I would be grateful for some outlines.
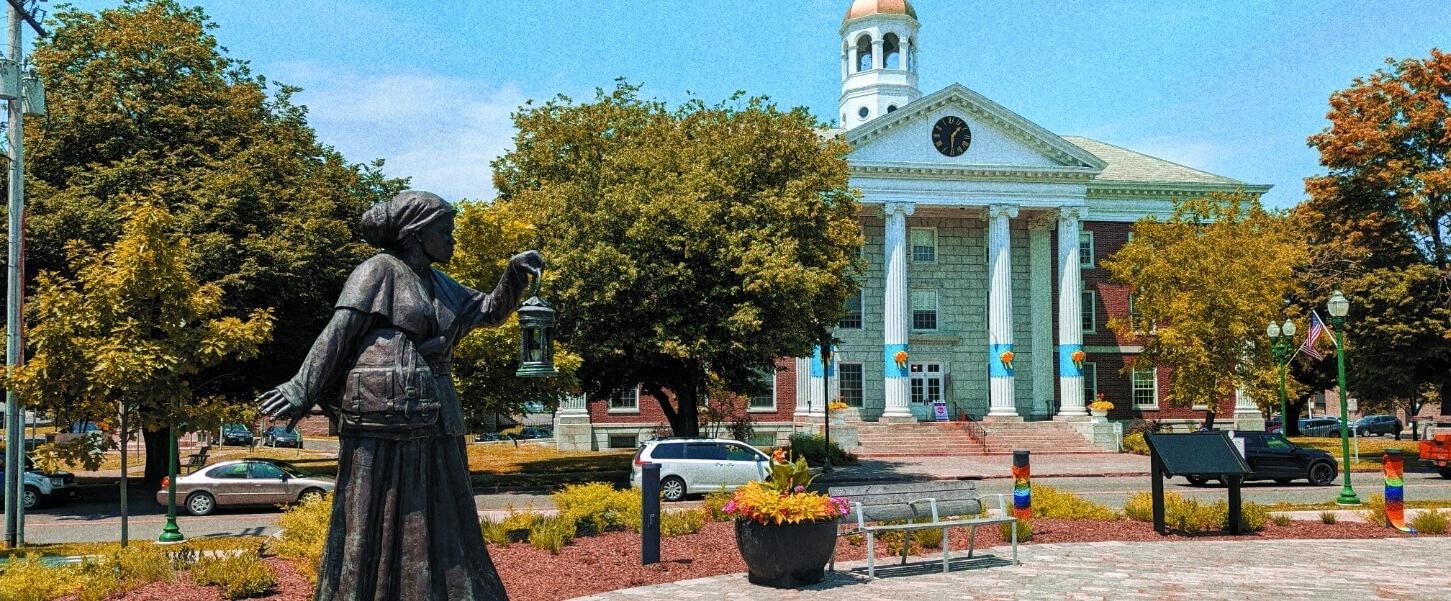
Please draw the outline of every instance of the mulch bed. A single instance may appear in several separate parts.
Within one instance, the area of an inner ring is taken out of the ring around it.
[[[513,601],[552,601],[618,589],[746,571],[736,548],[732,523],[707,523],[698,534],[661,539],[661,562],[650,566],[639,566],[640,538],[632,532],[615,532],[577,538],[557,555],[520,543],[504,546],[489,544],[489,550]],[[1352,539],[1404,537],[1402,533],[1368,523],[1346,522],[1331,524],[1299,520],[1282,527],[1268,522],[1262,532],[1236,536],[1223,534],[1159,536],[1149,523],[1130,521],[1040,519],[1033,520],[1034,538],[1030,544],[1111,541],[1318,539]],[[154,583],[123,596],[128,601],[211,601],[223,599],[217,589],[197,586],[184,576],[171,584]],[[279,575],[278,593],[263,599],[278,601],[304,601],[310,598],[311,586],[287,561],[268,559]],[[839,539],[836,558],[841,561],[865,559],[865,542]],[[977,530],[976,547],[983,548],[1005,544],[994,525]],[[965,549],[969,540],[966,529],[956,529],[949,533],[953,550]],[[893,556],[880,540],[876,548],[878,557]]]

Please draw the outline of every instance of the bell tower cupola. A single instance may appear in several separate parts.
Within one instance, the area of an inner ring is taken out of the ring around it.
[[[916,13],[909,0],[853,0],[840,28],[842,90],[839,101],[840,126],[848,130],[900,108],[921,96],[918,86],[917,35],[919,28]]]

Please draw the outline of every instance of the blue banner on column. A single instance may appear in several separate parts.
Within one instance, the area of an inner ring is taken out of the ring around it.
[[[909,377],[909,368],[907,362],[899,366],[896,359],[897,352],[906,353],[908,349],[907,344],[886,344],[884,347],[884,373],[885,377],[892,378],[892,377],[901,378]]]
[[[813,349],[810,372],[811,377],[818,378],[823,377],[823,373],[827,377],[835,377],[834,369],[834,365],[827,365],[823,371],[823,363],[819,346],[815,346]]]
[[[1009,343],[1005,344],[989,344],[989,375],[992,377],[1013,377],[1015,371],[1010,366],[1005,365],[1001,359],[1003,352],[1013,352],[1013,344]]]
[[[1082,350],[1083,344],[1059,344],[1059,372],[1061,377],[1082,377],[1083,373],[1081,368],[1072,359],[1073,354]]]

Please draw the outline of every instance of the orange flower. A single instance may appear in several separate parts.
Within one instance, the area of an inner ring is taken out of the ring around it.
[[[894,358],[896,365],[900,368],[906,368],[909,356],[905,350],[895,352]]]
[[[1086,355],[1083,350],[1078,350],[1071,353],[1071,358],[1076,367],[1081,369]]]
[[[1011,351],[1005,351],[1000,355],[1000,359],[1007,368],[1012,369],[1013,365],[1014,353]]]
[[[785,450],[781,448],[777,448],[772,454],[772,461],[779,463],[784,463],[786,460],[786,455]]]

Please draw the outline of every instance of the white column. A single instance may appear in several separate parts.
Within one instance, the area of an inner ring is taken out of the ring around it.
[[[884,69],[883,41],[879,38],[877,38],[872,41],[872,69]]]
[[[824,371],[819,347],[814,347],[812,357],[807,360],[810,368],[809,386],[810,416],[815,417],[824,417],[826,406],[830,399],[826,397],[823,378],[829,375],[834,379],[836,374],[835,366],[836,360],[835,355],[832,356],[832,368],[828,371]]]
[[[1051,415],[1054,395],[1053,384],[1053,365],[1057,354],[1053,347],[1051,253],[1051,233],[1056,221],[1051,214],[1037,213],[1028,218],[1029,267],[1031,322],[1031,353],[1032,413],[1042,415]]]
[[[794,417],[805,418],[809,416],[812,408],[810,393],[810,358],[798,357],[794,359],[795,372],[796,406]]]
[[[899,38],[899,67],[905,71],[910,71],[911,65],[909,60],[910,54],[910,42],[908,38],[904,36]]]
[[[881,417],[885,420],[910,420],[909,397],[909,369],[896,363],[896,353],[907,353],[910,322],[910,300],[907,278],[906,241],[907,235],[906,218],[915,211],[912,203],[885,203],[884,208],[885,225],[884,240],[884,276],[885,280],[884,309],[884,411]]]
[[[858,72],[859,56],[858,46],[852,42],[848,51],[849,59],[848,68],[847,70],[848,74]]]
[[[988,350],[990,417],[1007,418],[1018,418],[1015,403],[1014,369],[1001,360],[1003,353],[1013,351],[1010,219],[1018,215],[1017,205],[994,204],[988,207],[989,325],[989,346]]]
[[[1058,263],[1059,285],[1058,348],[1059,384],[1061,399],[1059,416],[1086,416],[1082,370],[1072,359],[1074,353],[1082,351],[1082,290],[1080,249],[1079,242],[1081,223],[1086,213],[1084,207],[1065,207],[1060,209],[1058,227]]]
[[[1234,421],[1236,430],[1253,431],[1265,431],[1265,419],[1256,402],[1247,390],[1241,387],[1237,387],[1235,393],[1235,400]],[[1248,363],[1252,345],[1247,343],[1246,348],[1245,361]]]

